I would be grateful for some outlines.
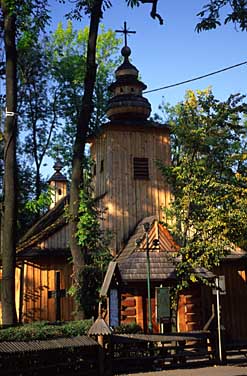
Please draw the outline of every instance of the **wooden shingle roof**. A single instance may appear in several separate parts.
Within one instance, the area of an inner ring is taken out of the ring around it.
[[[126,245],[121,252],[110,264],[103,283],[101,291],[101,296],[106,296],[113,277],[118,272],[123,283],[146,281],[147,275],[146,235],[143,224],[148,223],[150,228],[148,232],[150,267],[150,274],[151,282],[161,282],[165,280],[176,280],[176,265],[179,260],[179,246],[175,241],[167,229],[153,216],[143,219],[137,226],[134,232],[127,241]],[[206,278],[213,278],[214,275],[202,267],[194,272]],[[158,239],[158,244],[153,241]]]
[[[165,251],[170,252],[178,252],[179,246],[175,241],[167,229],[158,222],[155,216],[145,217],[137,226],[132,236],[131,235],[126,244],[126,245],[120,253],[116,258],[116,261],[120,264],[135,252],[139,252],[141,250],[145,251],[146,247],[145,232],[143,227],[144,223],[148,223],[150,227],[149,234],[148,232],[149,239],[149,243],[151,251],[161,252]],[[153,242],[155,239],[159,239],[159,243],[154,249]],[[139,245],[137,245],[136,241],[139,241]]]
[[[123,281],[137,281],[146,280],[147,273],[146,268],[147,259],[146,256],[146,234],[144,230],[144,224],[148,223],[150,229],[148,233],[149,242],[150,272],[151,281],[158,281],[166,279],[176,279],[175,271],[176,257],[179,247],[174,240],[167,229],[159,223],[155,217],[151,216],[143,219],[137,226],[134,233],[129,239],[126,245],[120,254],[115,258]],[[159,241],[157,245],[154,245],[154,239]]]
[[[168,252],[150,252],[150,277],[152,281],[158,281],[170,279],[176,279],[175,268],[176,260],[177,259]],[[147,276],[147,271],[146,267],[147,263],[146,252],[140,251],[134,253],[126,260],[118,264],[121,276],[123,281],[141,281],[146,280]]]
[[[46,239],[61,228],[66,224],[66,218],[64,212],[65,207],[68,202],[68,195],[58,202],[56,206],[50,210],[37,221],[26,233],[20,240],[17,247],[17,253],[21,252],[28,249],[35,248],[40,241]]]

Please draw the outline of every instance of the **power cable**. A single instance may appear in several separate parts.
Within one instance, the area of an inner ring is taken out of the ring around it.
[[[158,88],[149,90],[144,92],[144,94],[158,91],[163,90],[177,86],[181,85],[198,80],[202,79],[203,78],[211,76],[225,71],[247,64],[247,61],[246,61],[239,63],[216,71],[200,76],[190,79],[176,83],[165,86]]]

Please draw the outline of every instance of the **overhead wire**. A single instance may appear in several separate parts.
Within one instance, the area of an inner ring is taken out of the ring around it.
[[[247,61],[246,61],[230,66],[224,68],[210,73],[204,75],[198,76],[194,78],[182,81],[172,84],[149,90],[145,91],[144,94],[155,92],[162,90],[163,90],[188,83],[198,80],[214,75],[231,69],[247,64]]]

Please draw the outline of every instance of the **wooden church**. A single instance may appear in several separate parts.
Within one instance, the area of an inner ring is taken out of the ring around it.
[[[107,115],[110,121],[102,127],[100,133],[91,139],[91,155],[96,163],[95,174],[95,188],[96,196],[101,198],[100,204],[103,215],[102,227],[111,231],[113,238],[110,250],[115,257],[109,265],[101,291],[101,298],[107,301],[106,315],[109,325],[114,327],[121,324],[136,323],[146,332],[151,324],[152,332],[171,331],[171,326],[175,324],[178,331],[192,331],[207,328],[216,320],[215,304],[216,300],[213,289],[199,284],[194,284],[179,296],[177,318],[171,317],[171,312],[169,290],[176,282],[175,268],[179,251],[179,247],[167,230],[161,223],[163,216],[163,208],[168,206],[171,199],[171,193],[159,170],[157,162],[170,164],[170,142],[168,126],[148,120],[151,109],[149,102],[141,94],[146,87],[138,78],[138,70],[129,62],[130,50],[126,43],[122,50],[123,62],[116,71],[116,80],[110,87],[112,97],[108,104]],[[231,341],[247,339],[246,315],[247,311],[247,293],[246,252],[234,247],[218,269],[212,273],[202,269],[195,271],[213,283],[216,275],[220,275],[224,281],[225,289],[221,295],[222,323],[225,327],[227,339]]]
[[[103,227],[110,230],[113,235],[113,240],[111,246],[112,254],[116,256],[109,266],[101,291],[102,298],[107,297],[107,317],[110,327],[135,322],[147,332],[148,318],[148,300],[151,302],[152,330],[156,332],[166,329],[171,330],[172,321],[169,294],[169,287],[173,286],[176,278],[175,273],[176,258],[179,247],[174,241],[168,231],[160,223],[163,217],[163,208],[168,206],[171,198],[169,186],[165,182],[157,163],[170,164],[170,139],[168,126],[148,120],[151,109],[149,102],[142,95],[142,91],[147,88],[138,78],[138,70],[129,62],[130,50],[126,45],[121,49],[124,60],[116,72],[116,81],[109,87],[113,95],[108,105],[107,114],[110,121],[101,128],[101,133],[91,139],[91,154],[96,163],[95,180],[96,196],[102,197],[100,205],[104,214],[103,221]],[[200,329],[209,319],[211,312],[205,317],[201,317],[201,286],[195,286],[192,291],[186,292],[184,304],[180,303],[178,315],[178,330],[193,330]],[[147,257],[146,252],[147,240],[149,249],[150,273],[150,295],[148,299],[147,282]],[[202,270],[206,278],[213,278],[212,273]],[[184,295],[179,300],[183,302]]]
[[[212,306],[215,302],[215,297],[211,288],[194,284],[180,295],[176,320],[171,315],[169,290],[176,282],[175,268],[180,248],[168,231],[161,223],[163,216],[162,208],[170,205],[171,193],[158,167],[158,163],[170,164],[170,145],[169,126],[148,120],[152,107],[142,93],[147,86],[138,79],[138,69],[129,61],[130,49],[126,43],[122,50],[123,62],[116,71],[116,79],[109,88],[112,94],[106,113],[110,121],[101,127],[100,132],[89,140],[92,158],[95,162],[94,173],[95,198],[97,196],[102,216],[101,227],[110,232],[112,237],[110,250],[114,258],[110,263],[101,290],[101,299],[106,301],[106,319],[112,327],[133,322],[141,326],[145,332],[151,323],[153,332],[170,331],[175,322],[177,331],[202,330],[215,318]],[[49,211],[32,226],[19,243],[17,257],[16,280],[16,302],[19,320],[23,322],[42,320],[54,321],[59,320],[65,321],[73,319],[73,300],[68,293],[71,283],[72,266],[69,260],[70,256],[68,225],[63,214],[69,198],[67,191],[67,182],[61,171],[62,165],[57,161],[54,166],[55,172],[49,181],[55,192],[54,199]],[[230,340],[247,339],[247,276],[246,253],[235,248],[222,263],[221,268],[211,273],[203,269],[196,271],[212,282],[216,274],[224,275],[225,283],[225,294],[221,296],[222,312],[222,320]]]

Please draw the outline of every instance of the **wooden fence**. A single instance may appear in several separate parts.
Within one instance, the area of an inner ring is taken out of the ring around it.
[[[197,366],[202,362],[208,364],[217,362],[217,345],[211,332],[172,333],[166,335],[124,334],[113,334],[104,338],[104,344],[103,348],[93,339],[87,336],[82,336],[71,338],[63,338],[51,340],[20,342],[0,342],[0,376],[35,376],[54,375],[71,376],[75,375],[86,376],[104,376],[136,372],[161,370],[162,369],[184,367],[186,363],[190,366]],[[238,348],[228,347],[225,354],[230,355],[230,351],[243,351],[247,355],[247,345],[240,344]]]
[[[0,342],[0,376],[22,376],[67,375],[94,376],[98,375],[98,356],[99,346],[94,340],[86,336],[71,338],[62,338],[54,340],[40,341],[16,342]]]
[[[212,338],[210,332],[191,332],[189,333],[173,333],[166,335],[145,335],[141,334],[125,335],[113,335],[111,338],[111,356],[113,373],[117,374],[136,371],[137,372],[149,370],[155,370],[164,369],[172,367],[180,367],[185,365],[185,363],[191,363],[201,361],[208,363],[215,360],[216,355]]]

